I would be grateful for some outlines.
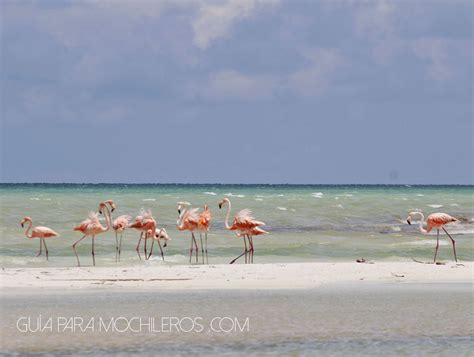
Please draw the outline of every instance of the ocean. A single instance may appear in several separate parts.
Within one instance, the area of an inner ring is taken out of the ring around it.
[[[474,186],[459,186],[311,185],[239,185],[127,184],[0,184],[0,257],[2,267],[76,266],[76,262],[71,245],[82,236],[71,229],[86,218],[90,211],[97,211],[99,202],[112,198],[117,206],[114,217],[125,214],[135,217],[142,207],[151,210],[159,226],[166,228],[172,239],[165,249],[165,261],[155,254],[150,261],[140,261],[135,251],[139,233],[132,230],[126,230],[123,236],[122,258],[120,263],[115,263],[115,236],[112,230],[96,237],[96,262],[98,266],[149,264],[188,264],[190,236],[189,232],[178,232],[175,226],[178,215],[176,202],[189,201],[194,208],[208,203],[213,216],[208,240],[209,248],[209,260],[210,264],[227,263],[243,251],[243,241],[224,228],[225,209],[219,210],[217,203],[225,196],[232,201],[231,217],[243,208],[251,209],[256,219],[264,221],[270,235],[254,237],[256,263],[331,261],[353,261],[359,258],[375,261],[401,261],[415,259],[430,261],[433,257],[436,240],[436,231],[426,236],[419,233],[417,225],[407,225],[406,220],[409,211],[421,210],[427,215],[433,212],[445,212],[459,219],[459,223],[446,227],[455,239],[458,257],[462,261],[472,261],[474,250]],[[48,239],[49,261],[34,256],[39,246],[38,240],[27,239],[19,223],[24,216],[31,216],[34,225],[44,225],[60,233],[60,237]],[[91,265],[91,241],[88,237],[80,243],[77,248],[83,265]],[[442,234],[439,256],[439,260],[453,260],[451,243]]]

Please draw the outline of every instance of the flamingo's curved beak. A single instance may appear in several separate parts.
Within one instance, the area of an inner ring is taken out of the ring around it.
[[[165,242],[163,246],[163,247],[167,247],[167,243]]]
[[[116,207],[112,207],[111,210],[111,212],[114,212],[115,208]]]
[[[24,223],[21,223],[21,227],[23,228],[24,227]]]
[[[181,214],[181,210],[179,208],[178,210],[178,214]]]
[[[103,211],[99,210],[99,214],[102,214],[102,212]]]
[[[411,223],[409,219],[407,219],[407,222],[410,226],[411,224]]]
[[[219,209],[223,208],[222,207],[222,205],[221,201],[218,205]]]

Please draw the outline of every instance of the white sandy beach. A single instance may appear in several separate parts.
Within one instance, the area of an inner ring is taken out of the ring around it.
[[[297,288],[308,289],[331,283],[382,282],[419,283],[473,283],[474,262],[466,262],[456,264],[450,262],[442,265],[424,264],[413,262],[376,262],[372,263],[339,262],[335,263],[307,263],[232,265],[187,265],[165,266],[101,267],[41,268],[3,268],[1,272],[1,284],[4,291],[20,288],[26,288],[32,292],[50,288],[69,289],[111,288],[156,289],[275,289]]]

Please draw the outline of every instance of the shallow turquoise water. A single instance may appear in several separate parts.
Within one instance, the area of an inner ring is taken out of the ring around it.
[[[447,228],[456,237],[459,260],[473,260],[474,216],[474,186],[355,186],[225,185],[132,185],[114,184],[82,185],[42,184],[22,185],[0,184],[0,253],[2,266],[73,266],[75,262],[71,246],[74,241],[80,238],[80,233],[72,231],[72,227],[82,221],[91,210],[97,210],[98,202],[111,198],[118,204],[114,215],[128,214],[135,217],[141,208],[151,209],[159,225],[167,229],[172,239],[166,250],[166,264],[184,264],[188,262],[189,233],[176,231],[175,224],[177,218],[176,201],[190,201],[195,207],[208,203],[214,216],[209,239],[209,257],[211,263],[226,263],[243,250],[242,241],[224,228],[225,211],[218,209],[217,202],[224,196],[232,200],[232,215],[242,208],[250,208],[257,219],[265,221],[269,236],[255,238],[255,262],[345,261],[363,257],[374,260],[432,259],[436,240],[435,233],[428,236],[422,236],[414,225],[408,226],[405,221],[408,211],[421,210],[426,214],[439,211],[448,213],[461,220],[460,224],[453,225]],[[18,223],[24,215],[32,216],[34,225],[45,225],[59,232],[62,237],[49,239],[50,262],[34,257],[39,243],[35,240],[28,240]],[[111,231],[96,238],[97,264],[102,266],[115,265],[115,234]],[[138,236],[136,231],[126,231],[123,238],[124,242],[122,265],[143,264],[163,264],[157,256],[148,262],[140,262],[134,250]],[[78,249],[84,265],[90,264],[90,240],[85,239]],[[442,260],[452,259],[452,251],[448,241],[443,236],[439,255]]]

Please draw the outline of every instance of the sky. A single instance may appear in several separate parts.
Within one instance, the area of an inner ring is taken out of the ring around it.
[[[473,184],[473,6],[471,1],[302,1],[223,0],[165,1],[6,1],[0,2],[1,69],[1,182],[239,183],[372,184]]]

